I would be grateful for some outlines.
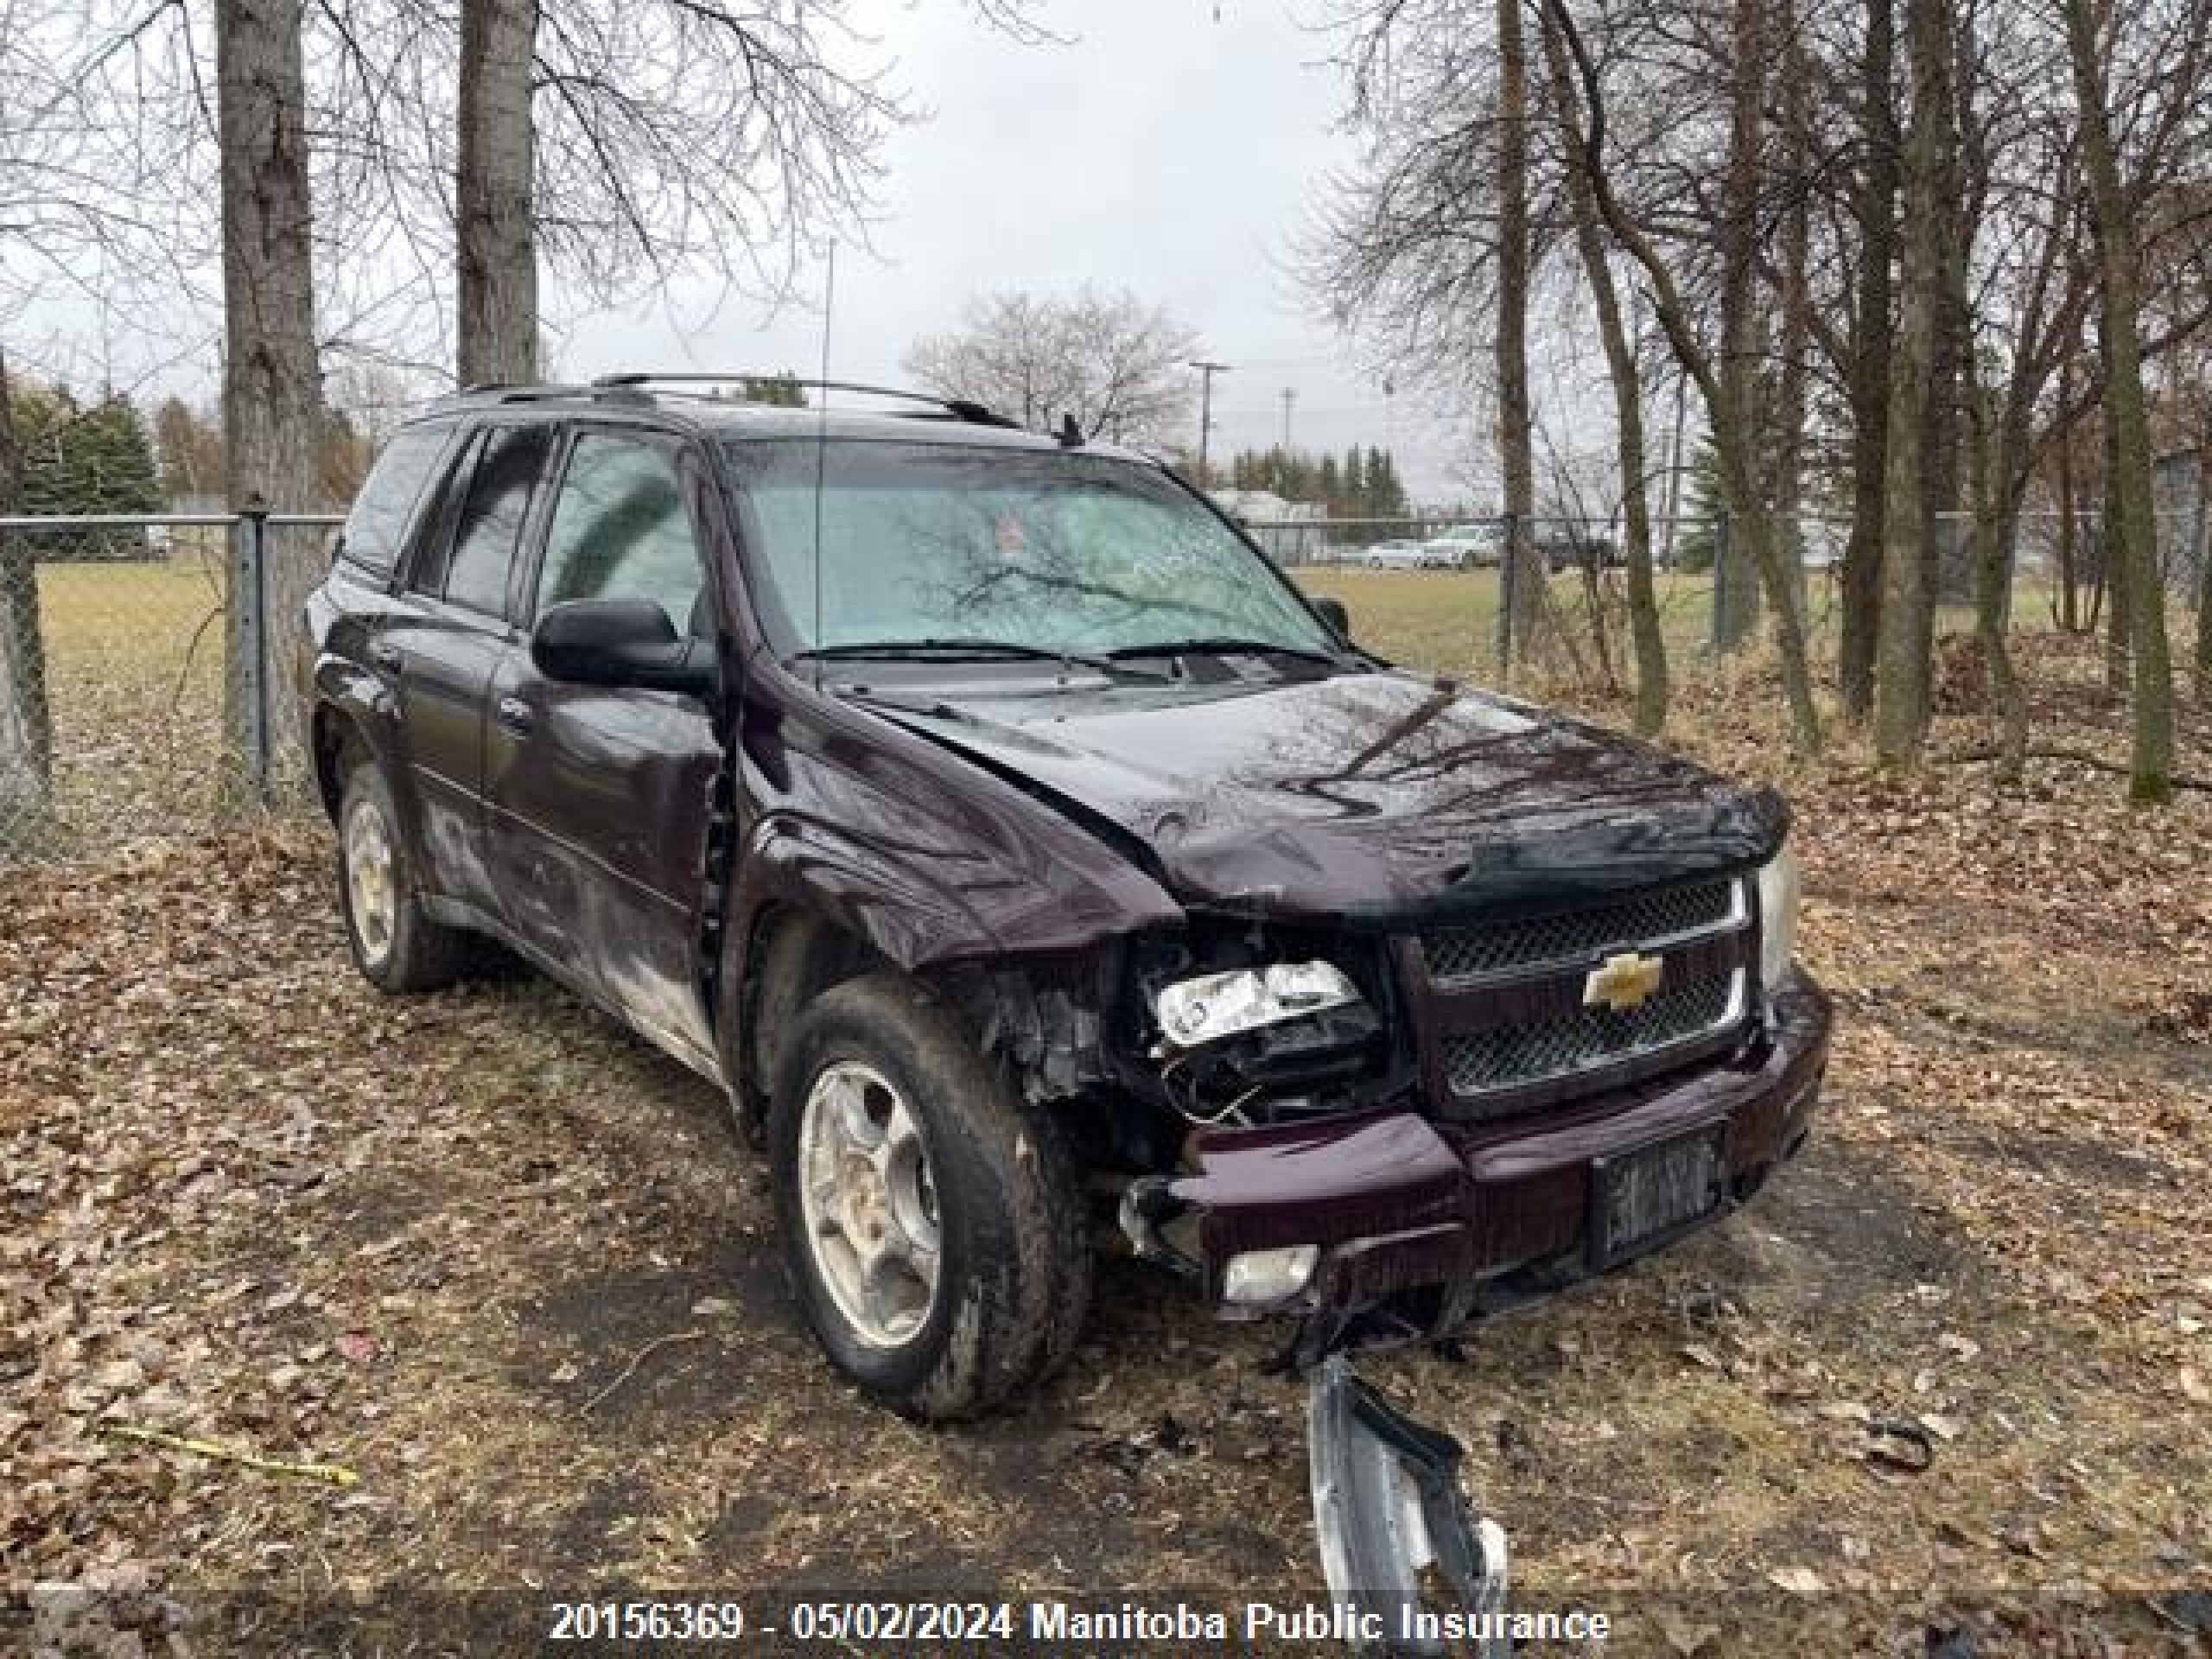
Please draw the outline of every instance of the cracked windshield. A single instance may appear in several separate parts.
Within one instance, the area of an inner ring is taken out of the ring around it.
[[[1039,454],[960,446],[834,441],[734,444],[730,450],[747,475],[755,540],[762,546],[783,620],[800,649],[838,650],[953,640],[1090,654],[1230,639],[1293,652],[1333,653],[1336,644],[1283,581],[1228,527],[1168,480],[1148,468],[1096,455]],[[819,614],[814,578],[817,521],[820,550]]]

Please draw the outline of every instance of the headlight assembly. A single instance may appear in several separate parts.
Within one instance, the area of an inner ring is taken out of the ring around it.
[[[1787,846],[1758,872],[1762,981],[1768,992],[1777,990],[1788,972],[1793,957],[1800,886],[1797,861]]]
[[[1155,994],[1153,1009],[1168,1047],[1190,1049],[1246,1032],[1363,1001],[1358,989],[1343,971],[1327,962],[1315,961],[1207,974],[1166,986]]]

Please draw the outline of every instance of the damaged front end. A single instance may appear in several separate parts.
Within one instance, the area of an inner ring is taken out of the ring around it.
[[[1806,1143],[1826,1065],[1830,1004],[1788,958],[1786,859],[1730,873],[1701,872],[1662,888],[1578,897],[1561,906],[1325,935],[1278,925],[1219,935],[1179,961],[1146,957],[1147,1054],[1184,1129],[1173,1166],[1141,1173],[1122,1192],[1121,1224],[1138,1252],[1197,1281],[1224,1319],[1282,1318],[1289,1327],[1281,1365],[1309,1375],[1316,1519],[1332,1592],[1401,1630],[1399,1613],[1425,1593],[1474,1613],[1503,1596],[1503,1534],[1472,1510],[1456,1483],[1457,1443],[1397,1414],[1349,1370],[1350,1354],[1452,1335],[1470,1325],[1622,1266],[1725,1217]]]
[[[1754,861],[1616,892],[1584,881],[1547,900],[1533,884],[1484,909],[1458,902],[1378,921],[1187,910],[1179,927],[1132,931],[1058,980],[995,996],[986,1027],[1038,1097],[1082,1102],[1065,1116],[1119,1195],[1121,1228],[1139,1255],[1185,1274],[1226,1319],[1281,1320],[1281,1367],[1309,1377],[1316,1522],[1333,1592],[1395,1630],[1416,1599],[1442,1598],[1452,1614],[1480,1613],[1503,1592],[1503,1539],[1460,1492],[1455,1442],[1397,1414],[1350,1370],[1351,1356],[1396,1344],[1445,1339],[1479,1321],[1630,1262],[1726,1217],[1806,1143],[1826,1065],[1829,1001],[1789,960],[1792,872],[1776,844],[1745,845]]]

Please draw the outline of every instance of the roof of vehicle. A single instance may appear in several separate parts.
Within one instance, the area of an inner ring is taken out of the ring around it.
[[[441,400],[416,418],[427,421],[475,414],[537,414],[569,418],[587,416],[645,419],[694,429],[726,440],[893,441],[1045,452],[1075,447],[1084,453],[1156,465],[1156,458],[1113,444],[1087,441],[1071,447],[1057,436],[1025,429],[974,404],[940,401],[927,394],[844,386],[808,391],[816,397],[894,398],[912,406],[884,408],[778,405],[665,386],[603,382],[599,384],[475,387]]]

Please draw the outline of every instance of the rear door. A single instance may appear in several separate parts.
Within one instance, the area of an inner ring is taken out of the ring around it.
[[[456,461],[435,520],[427,528],[404,581],[397,613],[385,632],[386,660],[395,674],[406,758],[418,806],[418,838],[440,894],[480,911],[496,913],[497,905],[485,851],[484,800],[485,728],[493,671],[517,639],[517,559],[521,534],[552,445],[553,429],[541,424],[492,427],[474,436]]]
[[[538,675],[521,640],[502,656],[493,680],[486,757],[490,859],[509,927],[541,958],[585,982],[657,1043],[711,1072],[714,1048],[695,969],[710,797],[721,755],[707,708],[698,700],[670,693],[558,684]],[[547,516],[529,615],[575,598],[646,598],[662,605],[678,631],[714,637],[715,600],[708,573],[703,515],[719,509],[701,458],[673,437],[638,429],[586,428],[573,437]]]

